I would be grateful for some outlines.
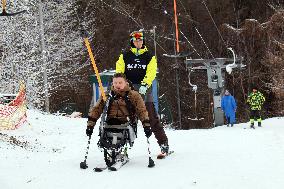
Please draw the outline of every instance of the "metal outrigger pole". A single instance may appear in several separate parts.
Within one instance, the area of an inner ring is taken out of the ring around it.
[[[18,11],[20,12],[11,13],[7,13],[6,8],[6,0],[2,0],[2,13],[0,13],[0,16],[12,16],[22,13],[26,12],[26,10]]]

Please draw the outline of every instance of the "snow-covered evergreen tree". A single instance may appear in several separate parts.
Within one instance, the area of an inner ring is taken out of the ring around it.
[[[0,72],[1,76],[1,82],[0,89],[1,93],[17,93],[20,79],[26,81],[28,94],[28,100],[33,102],[36,105],[40,105],[41,88],[40,81],[41,76],[39,67],[39,48],[37,28],[38,23],[36,15],[37,7],[34,6],[36,2],[35,0],[29,1],[7,1],[7,5],[6,9],[8,13],[12,13],[27,9],[27,12],[12,16],[7,17],[5,16],[0,17],[1,26],[0,34],[1,68]]]
[[[80,77],[75,74],[84,66],[79,60],[81,57],[83,43],[78,30],[78,22],[76,19],[76,6],[74,6],[75,0],[70,0],[60,1],[56,0],[52,1],[42,1],[43,24],[45,52],[41,53],[40,40],[39,5],[40,0],[32,0],[28,1],[7,1],[7,12],[16,12],[20,10],[27,10],[27,12],[18,15],[7,17],[0,17],[1,26],[0,35],[0,56],[1,60],[0,69],[1,78],[0,89],[0,93],[16,93],[20,79],[26,81],[27,94],[27,98],[30,106],[40,108],[44,107],[45,98],[44,87],[44,67],[46,64],[48,89],[49,97],[56,93],[59,88],[68,86],[76,89],[75,83],[80,85]]]

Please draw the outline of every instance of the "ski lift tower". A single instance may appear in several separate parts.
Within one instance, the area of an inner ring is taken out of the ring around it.
[[[224,125],[224,115],[221,109],[221,95],[223,94],[224,86],[224,79],[225,73],[224,68],[229,73],[231,72],[233,68],[242,68],[246,66],[242,64],[243,58],[241,57],[239,58],[234,56],[234,58],[225,58],[203,59],[194,59],[186,58],[185,62],[186,66],[186,67],[189,71],[200,70],[205,70],[207,71],[208,83],[208,87],[212,89],[213,91],[213,114],[214,126],[217,126]]]

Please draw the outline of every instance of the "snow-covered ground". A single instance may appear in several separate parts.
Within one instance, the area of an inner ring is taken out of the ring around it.
[[[253,130],[248,128],[248,123],[235,125],[232,129],[225,126],[207,130],[196,130],[180,131],[166,130],[170,144],[170,148],[176,152],[164,160],[154,159],[156,164],[155,168],[148,168],[148,156],[146,139],[141,128],[138,131],[138,135],[133,148],[129,150],[130,162],[116,172],[105,171],[100,173],[93,172],[93,167],[103,162],[103,153],[99,151],[96,145],[98,138],[98,126],[93,135],[87,162],[90,168],[81,171],[79,165],[84,159],[87,143],[87,136],[85,136],[86,119],[80,118],[72,118],[50,115],[43,115],[35,111],[28,111],[28,118],[29,123],[14,131],[0,131],[0,189],[7,189],[94,189],[123,189],[127,188],[144,189],[158,188],[185,189],[189,188],[208,189],[284,189],[284,118],[271,118],[263,121],[263,127]],[[151,140],[151,149],[153,156],[159,153],[159,148],[152,135]]]

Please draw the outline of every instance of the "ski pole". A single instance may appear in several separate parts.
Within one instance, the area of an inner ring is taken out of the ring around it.
[[[91,136],[90,134],[88,141],[86,152],[84,161],[80,163],[80,168],[83,169],[87,169],[88,167],[87,162],[86,164],[89,149],[91,137]]]
[[[148,136],[147,138],[148,150],[149,162],[148,167],[151,168],[155,166],[155,164],[152,158],[151,157],[150,144]]]

